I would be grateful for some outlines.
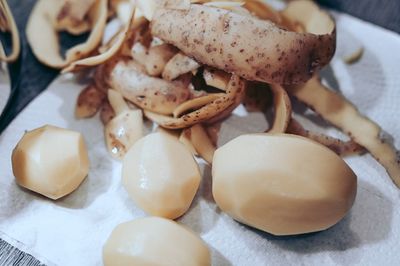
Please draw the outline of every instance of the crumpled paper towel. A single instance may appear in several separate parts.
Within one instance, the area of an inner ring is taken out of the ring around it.
[[[37,254],[58,265],[102,265],[102,246],[116,224],[146,215],[133,204],[120,184],[120,163],[111,159],[105,149],[102,126],[97,118],[79,121],[74,119],[74,102],[82,86],[61,76],[39,97],[26,108],[0,137],[0,232],[22,243],[23,250]],[[201,165],[204,175],[200,189],[188,213],[178,220],[199,234],[212,249],[213,265],[400,265],[400,192],[392,183],[382,167],[368,155],[346,159],[359,178],[358,194],[353,209],[340,223],[328,230],[310,235],[291,237],[275,237],[239,224],[220,211],[213,201],[211,193],[210,168]],[[362,112],[379,123],[394,139],[396,146],[400,148],[400,85],[399,54],[400,36],[345,15],[335,14],[338,27],[338,53],[330,69],[324,71],[329,85],[341,87],[344,94],[359,107]],[[10,157],[12,150],[25,130],[30,130],[45,124],[51,124],[76,130],[83,133],[88,144],[91,167],[89,175],[77,191],[59,201],[52,201],[21,188],[15,184],[11,169]],[[240,109],[222,126],[222,142],[244,132],[264,129],[267,125],[261,115],[253,114],[249,117],[245,117]],[[340,58],[358,49],[361,45],[365,48],[364,57],[355,65],[345,65]],[[336,74],[337,81],[331,76],[332,71]]]

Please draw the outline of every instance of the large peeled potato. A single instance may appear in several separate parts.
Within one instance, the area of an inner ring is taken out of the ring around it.
[[[147,217],[120,224],[114,229],[104,246],[103,251],[103,261],[105,266],[117,265],[121,266],[144,265],[150,266],[154,265],[161,266],[207,266],[211,265],[210,253],[206,245],[196,234],[175,222],[163,218],[153,217]]]
[[[277,134],[278,135],[254,134],[240,136],[221,147],[214,153],[212,174],[213,178],[213,194],[216,202],[221,209],[237,220],[251,226],[276,235],[286,235],[299,234],[323,230],[332,226],[342,219],[350,209],[355,199],[357,184],[356,176],[343,160],[333,152],[324,146],[305,138],[293,135]]]
[[[310,33],[297,33],[281,29],[271,22],[234,13],[227,10],[203,5],[192,4],[189,10],[183,10],[160,8],[156,12],[151,23],[151,30],[153,35],[177,47],[184,53],[199,62],[230,73],[234,73],[248,80],[253,80],[271,83],[286,84],[303,82],[309,79],[315,71],[328,64],[335,51],[336,40],[335,33],[335,24],[326,14],[321,11],[314,12],[316,21],[321,16],[329,18],[321,21],[325,26],[310,28]]]
[[[89,160],[85,144],[82,135],[78,132],[47,125],[43,127],[27,132],[19,142],[13,151],[12,156],[12,166],[14,175],[18,184],[28,189],[41,194],[52,199],[58,199],[70,193],[76,189],[88,174],[89,168]]]

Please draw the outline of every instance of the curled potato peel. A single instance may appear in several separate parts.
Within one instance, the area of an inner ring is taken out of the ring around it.
[[[115,113],[113,109],[108,100],[107,98],[104,102],[103,100],[102,106],[100,108],[100,119],[102,123],[104,126],[115,117]]]
[[[168,44],[164,44],[153,46],[149,48],[147,53],[146,54],[144,65],[148,74],[152,76],[158,76],[163,73],[164,70],[171,58],[173,58],[177,52],[176,48]],[[174,77],[175,78],[178,76]],[[171,80],[173,79],[168,79]]]
[[[62,70],[62,73],[71,72],[77,71],[83,68],[91,67],[99,65],[109,60],[118,53],[121,49],[124,43],[125,42],[134,35],[135,31],[145,23],[145,19],[140,19],[134,20],[135,8],[133,8],[130,19],[130,23],[126,24],[121,32],[118,33],[112,45],[102,53],[75,61],[70,64]]]
[[[102,104],[105,97],[105,93],[102,91],[96,88],[95,84],[90,84],[82,90],[78,97],[75,110],[75,117],[79,119],[80,118],[86,118],[94,116],[100,108]]]
[[[315,76],[304,84],[287,86],[288,92],[309,106],[319,114],[326,120],[342,130],[346,133],[356,142],[367,149],[376,160],[384,167],[396,186],[400,187],[400,161],[398,156],[394,147],[380,139],[381,128],[375,123],[361,114],[353,104],[348,101],[342,96],[330,90],[321,83],[317,75]]]
[[[337,154],[341,156],[346,156],[356,154],[360,154],[364,152],[364,148],[352,140],[345,141],[323,134],[314,132],[307,130],[296,120],[293,117],[290,122],[286,131],[288,133],[302,136],[313,140],[327,147],[333,151]]]
[[[256,82],[249,82],[246,91],[246,93],[242,102],[244,106],[248,112],[255,112],[259,111],[263,112],[272,105],[273,100],[273,96],[272,92],[269,88],[269,85],[264,83]]]
[[[274,114],[275,112],[274,121],[272,127],[268,131],[268,133],[284,133],[288,126],[291,118],[292,112],[291,102],[287,93],[285,89],[279,85],[273,84],[270,86],[274,96]]]
[[[105,135],[106,143],[109,153],[115,158],[122,159],[130,148],[138,140],[143,137],[143,126],[142,111],[138,109],[130,109],[120,93],[114,90],[108,90],[108,99],[112,108],[117,115],[109,121],[106,125],[104,133]]]
[[[203,125],[199,124],[196,124],[191,127],[184,130],[193,147],[198,155],[205,160],[208,164],[212,164],[212,161],[214,153],[216,149],[216,148],[207,133]]]
[[[157,9],[162,8],[174,9],[181,10],[189,10],[191,1],[189,0],[137,0],[137,3],[138,7],[145,18],[150,21],[152,20]]]
[[[179,141],[184,144],[187,149],[195,156],[197,156],[199,155],[195,148],[194,147],[192,142],[190,138],[191,137],[190,135],[191,133],[190,128],[186,128],[184,129],[183,129],[179,137]]]
[[[263,1],[255,0],[249,0],[245,1],[244,7],[256,16],[261,19],[271,21],[278,25],[282,25],[282,16],[273,8]]]
[[[189,57],[181,53],[178,53],[172,57],[165,66],[165,67],[162,73],[162,77],[167,80],[173,80],[179,76],[193,71],[196,71],[200,66],[196,61]]]
[[[0,53],[0,61],[10,62],[14,62],[18,57],[20,53],[20,40],[18,30],[14,19],[10,9],[6,0],[2,0],[1,2],[0,0],[0,8],[1,26],[1,30],[5,31],[9,31],[11,32],[12,42],[12,51],[8,56],[4,53]]]
[[[364,53],[364,49],[365,48],[361,47],[357,49],[357,50],[350,54],[344,57],[343,60],[346,64],[353,64],[359,61],[362,57]]]
[[[125,98],[144,109],[149,110],[161,114],[172,114],[175,108],[188,99],[190,93],[188,89],[189,81],[186,77],[173,81],[167,81],[159,78],[148,76],[143,68],[132,60],[128,61],[124,60],[120,60],[113,68],[110,74],[110,86],[120,92]]]
[[[203,73],[203,77],[207,85],[210,86],[217,88],[221,90],[225,91],[231,75],[223,71],[215,69],[205,68],[204,67]]]
[[[332,31],[332,35],[336,35],[335,24],[331,16],[327,13],[321,10],[313,1],[309,0],[298,0],[296,1],[291,1],[281,13],[284,18],[290,21],[295,25],[299,23],[303,26],[306,32],[318,35],[324,34],[328,31]],[[296,28],[292,29],[295,30]]]
[[[68,49],[64,59],[59,52],[60,48],[56,29],[52,22],[55,21],[55,17],[59,8],[59,4],[57,1],[47,0],[40,0],[35,4],[28,21],[26,31],[27,38],[33,52],[38,60],[44,64],[56,68],[62,68],[75,61],[88,55],[95,50],[101,41],[107,18],[107,0],[99,0],[95,2],[89,15],[92,22],[93,20],[92,30],[88,38],[85,42]],[[46,42],[42,41],[46,38]]]
[[[173,116],[175,117],[179,117],[185,113],[191,110],[197,109],[215,100],[224,95],[223,93],[215,93],[213,94],[209,94],[195,98],[192,99],[187,101],[176,107],[176,108],[173,112]]]
[[[90,26],[90,22],[86,18],[91,8],[96,0],[64,0],[62,4],[61,8],[56,17],[54,22],[57,30],[65,30],[72,34],[78,35],[90,30],[91,24]]]
[[[377,124],[361,114],[356,107],[342,96],[332,91],[321,83],[318,75],[314,75],[310,80],[303,84],[285,86],[289,93],[297,98],[309,106],[329,122],[340,129],[351,137],[353,141],[367,149],[376,160],[384,167],[396,186],[400,188],[400,161],[398,153],[394,147],[380,138],[381,128]],[[319,8],[312,1],[306,0],[297,0],[289,3],[286,8],[281,14],[293,23],[300,23],[305,30],[309,32],[319,33],[331,27],[332,21],[329,17],[322,16],[320,20],[313,19],[310,14],[317,12]]]
[[[239,97],[241,99],[244,94],[245,90],[245,81],[236,75],[232,75],[226,93],[222,96],[197,110],[193,111],[182,116],[178,118],[162,115],[152,112],[144,110],[144,115],[151,120],[156,123],[163,127],[172,129],[185,128],[198,123],[210,120],[217,116],[233,105]]]

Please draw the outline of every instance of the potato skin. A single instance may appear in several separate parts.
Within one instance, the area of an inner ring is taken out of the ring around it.
[[[310,78],[314,72],[329,63],[335,51],[336,45],[336,36],[334,28],[330,34],[320,35],[290,32],[279,28],[274,24],[270,22],[251,17],[242,16],[223,9],[193,4],[189,10],[158,9],[151,23],[151,30],[153,35],[177,47],[186,54],[204,64],[215,67],[230,73],[234,73],[246,79],[271,83],[290,84],[304,82]]]
[[[152,111],[161,114],[172,114],[174,109],[189,98],[190,92],[188,89],[189,79],[185,80],[185,79],[173,81],[167,81],[159,78],[148,76],[143,68],[134,61],[120,60],[111,71],[109,81],[111,87],[121,93],[124,98],[132,102],[143,109]]]

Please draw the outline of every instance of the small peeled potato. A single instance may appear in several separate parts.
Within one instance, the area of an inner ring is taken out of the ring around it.
[[[200,174],[198,166],[191,153],[186,147],[175,138],[162,133],[152,133],[136,142],[130,149],[124,158],[122,172],[122,181],[123,185],[128,192],[130,196],[138,206],[151,215],[159,216],[172,219],[178,218],[188,210],[199,186],[200,180]]]
[[[55,200],[73,192],[81,183],[87,175],[89,170],[89,160],[85,144],[82,135],[78,132],[47,125],[31,131],[26,132],[13,151],[12,156],[12,166],[14,175],[18,184],[21,186]]]
[[[221,209],[240,222],[275,235],[292,235],[319,231],[331,227],[342,219],[352,206],[356,195],[357,185],[357,179],[354,173],[340,157],[326,147],[308,139],[294,135],[280,134],[273,135],[261,134],[254,134],[250,135],[243,135],[231,141],[217,150],[214,155],[212,172],[213,180],[213,195],[216,202]]]
[[[156,217],[146,217],[123,223],[117,226],[112,232],[103,248],[103,262],[105,266],[117,265],[121,266],[142,265],[149,265],[165,266],[169,265],[180,266],[207,266],[211,265],[210,253],[205,243],[196,234],[175,222],[167,219]]]

